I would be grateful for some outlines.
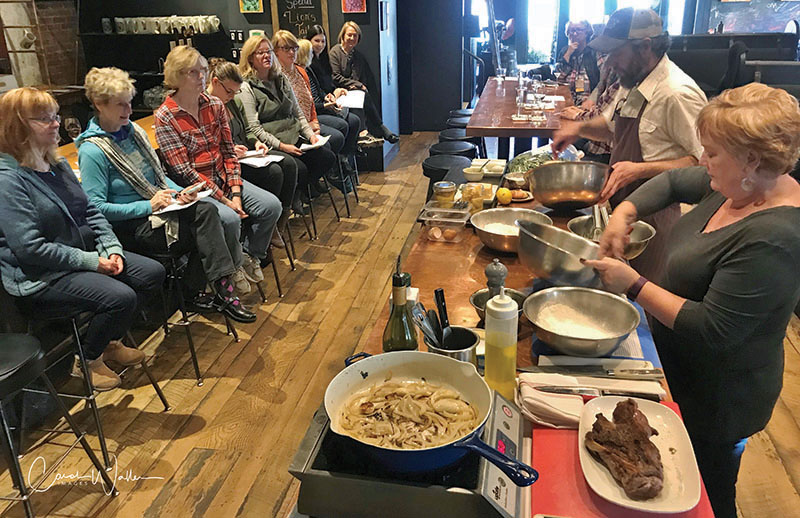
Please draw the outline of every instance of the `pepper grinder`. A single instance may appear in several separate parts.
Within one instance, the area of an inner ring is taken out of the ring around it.
[[[485,274],[487,278],[487,285],[489,292],[488,300],[490,300],[501,293],[501,288],[505,287],[505,280],[508,274],[508,270],[506,266],[501,263],[498,258],[494,258],[492,262],[485,269]]]

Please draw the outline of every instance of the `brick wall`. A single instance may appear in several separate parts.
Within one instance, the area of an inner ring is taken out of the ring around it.
[[[74,0],[50,0],[36,2],[43,42],[41,47],[44,51],[52,83],[65,85],[74,84],[82,84],[85,71],[85,62],[78,36],[78,21]],[[43,62],[39,64],[44,78]],[[76,79],[76,58],[78,74]]]

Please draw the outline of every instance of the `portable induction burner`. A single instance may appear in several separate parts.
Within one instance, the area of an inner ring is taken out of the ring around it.
[[[290,473],[301,481],[296,511],[293,517],[334,518],[412,518],[428,517],[447,518],[521,518],[530,515],[530,488],[520,488],[513,483],[496,467],[471,451],[454,465],[434,471],[416,474],[397,474],[389,472],[371,458],[360,443],[332,432],[323,404],[315,414],[289,469]],[[492,411],[484,429],[483,440],[510,456],[527,463],[531,461],[530,451],[524,452],[523,441],[525,421],[516,406],[496,393]]]

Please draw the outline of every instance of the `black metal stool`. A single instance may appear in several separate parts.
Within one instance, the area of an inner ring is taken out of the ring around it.
[[[447,155],[435,155],[425,159],[422,164],[423,172],[424,176],[429,177],[429,183],[426,201],[431,198],[433,191],[433,184],[443,179],[451,168],[457,167],[461,169],[469,167],[472,163],[470,159],[461,156]]]
[[[466,141],[475,144],[478,148],[480,158],[486,158],[486,148],[482,137],[467,137],[465,128],[449,128],[439,132],[439,142],[454,141]]]
[[[96,393],[91,378],[79,330],[92,318],[92,313],[82,312],[65,313],[56,317],[50,317],[32,313],[36,308],[27,308],[25,315],[28,321],[28,334],[34,335],[34,323],[48,322],[69,321],[71,326],[71,336],[63,340],[55,347],[46,353],[46,371],[66,358],[77,353],[78,362],[82,375],[84,394],[58,393],[62,397],[83,400],[91,410],[93,419],[97,430],[98,440],[106,468],[111,466],[110,458],[96,400]],[[146,363],[146,357],[140,364],[167,412],[171,409],[162,390],[152,375]],[[131,346],[137,347],[129,332],[125,332]],[[37,392],[43,394],[48,392],[34,389],[27,389],[28,392]],[[69,346],[74,343],[74,349]],[[121,372],[124,374],[127,367]],[[19,449],[23,449],[21,443]]]
[[[447,155],[462,156],[471,159],[477,158],[478,150],[477,146],[471,142],[463,141],[448,141],[444,142],[439,142],[430,146],[429,151],[430,156],[441,155]]]
[[[169,316],[168,302],[174,294],[177,301],[178,309],[181,313],[181,320],[174,324],[184,328],[189,346],[191,359],[196,376],[198,386],[203,386],[203,381],[199,367],[194,341],[189,327],[192,322],[190,318],[191,314],[186,308],[186,302],[184,298],[183,273],[184,267],[180,263],[180,259],[186,254],[180,253],[160,252],[150,252],[146,255],[159,262],[165,267],[167,275],[167,286],[166,293],[162,292],[162,296],[164,312],[163,328],[166,336],[170,333],[168,320]],[[226,325],[227,333],[232,335],[236,343],[240,341],[238,334],[229,317],[223,313]],[[256,283],[261,295],[265,299],[261,285]]]
[[[449,117],[453,118],[454,117],[469,117],[473,114],[474,110],[474,109],[470,108],[466,108],[464,109],[460,109],[450,110],[449,115]]]
[[[31,483],[29,490],[22,473],[18,456],[19,452],[15,447],[8,418],[5,409],[5,402],[21,391],[28,391],[27,386],[38,378],[43,381],[49,394],[54,398],[61,413],[67,422],[69,429],[60,431],[71,431],[77,438],[68,449],[68,454],[79,442],[100,475],[108,491],[115,497],[118,493],[105,469],[89,445],[84,433],[79,427],[60,398],[45,371],[46,363],[39,341],[34,337],[23,334],[0,334],[0,393],[4,399],[0,403],[0,420],[3,431],[3,443],[12,479],[19,492],[18,496],[0,498],[7,500],[22,501],[27,518],[35,517],[30,497],[47,479],[66,457],[66,453],[35,483]]]
[[[466,128],[470,118],[471,117],[452,117],[447,120],[446,124],[448,128]]]

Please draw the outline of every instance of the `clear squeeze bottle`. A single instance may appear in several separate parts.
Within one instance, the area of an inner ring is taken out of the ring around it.
[[[513,402],[516,385],[518,306],[513,299],[505,294],[505,288],[501,288],[501,293],[488,301],[486,305],[485,344],[485,379],[489,386],[507,399]]]

